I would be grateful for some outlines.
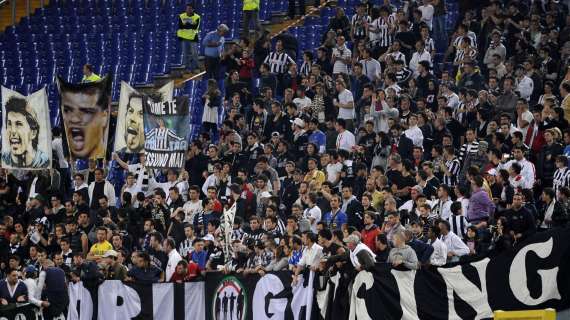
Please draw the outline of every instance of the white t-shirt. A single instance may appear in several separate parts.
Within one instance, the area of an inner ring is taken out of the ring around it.
[[[338,102],[341,104],[346,104],[350,102],[354,102],[354,100],[352,92],[346,89],[343,90],[343,91],[338,94]],[[352,109],[340,108],[339,109],[338,118],[342,119],[346,119],[353,120],[355,117],[355,111],[354,106]]]
[[[306,247],[303,251],[302,256],[298,264],[298,265],[303,266],[311,267],[312,266],[319,266],[321,258],[322,258],[323,254],[322,252],[323,248],[319,245],[315,243],[310,247],[312,248],[308,248]]]
[[[59,167],[63,169],[70,167],[64,156],[62,141],[62,137],[56,137],[52,142],[52,148],[54,152],[58,158]]]
[[[311,100],[309,97],[305,96],[304,98],[298,98],[293,99],[293,103],[296,105],[298,110],[302,111],[306,108],[310,106],[312,101]]]
[[[407,137],[412,140],[412,141],[414,145],[419,147],[423,147],[423,138],[424,140],[423,134],[420,128],[416,126],[415,127],[411,127],[404,132],[406,137]]]
[[[342,163],[336,162],[338,163],[331,164],[333,163],[329,163],[326,167],[326,169],[327,181],[334,184],[339,182],[336,180],[338,176],[341,172],[343,167]]]
[[[430,4],[426,4],[428,5],[423,5],[418,7],[418,10],[420,10],[422,14],[422,16],[421,21],[425,22],[428,26],[430,30],[432,29],[432,25],[434,12],[434,7]]]
[[[338,134],[336,146],[337,146],[337,150],[343,149],[352,152],[352,147],[356,146],[355,145],[355,137],[353,133],[347,130],[343,132]]]
[[[185,217],[184,222],[186,222],[193,223],[193,219],[195,214],[203,210],[202,203],[202,201],[200,200],[193,202],[189,200],[185,203],[183,207],[183,211],[185,212]]]
[[[359,62],[362,64],[363,72],[369,79],[370,81],[374,81],[377,78],[381,78],[381,64],[375,59],[371,58],[368,60],[360,60]]]
[[[314,220],[311,224],[311,231],[315,233],[317,232],[316,226],[318,222],[320,222],[322,214],[322,213],[319,207],[315,205],[314,207],[305,209],[304,214],[305,218],[307,218],[310,222],[312,217]]]

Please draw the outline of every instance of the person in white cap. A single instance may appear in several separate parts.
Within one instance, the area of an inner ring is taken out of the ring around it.
[[[118,252],[114,250],[108,250],[103,256],[103,262],[106,266],[107,270],[107,274],[106,279],[109,280],[123,280],[126,278],[128,270],[125,266],[118,262]]]
[[[305,155],[305,149],[308,142],[308,136],[305,129],[305,121],[300,118],[295,118],[292,123],[293,137],[293,147],[292,152],[295,156],[299,158]]]

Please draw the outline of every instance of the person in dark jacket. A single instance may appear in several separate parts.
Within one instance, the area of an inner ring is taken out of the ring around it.
[[[163,272],[159,269],[155,267],[150,264],[150,257],[148,253],[144,252],[137,252],[138,258],[135,263],[136,264],[133,268],[128,271],[125,281],[132,282],[139,284],[147,285],[159,282],[163,277]]]
[[[563,227],[567,225],[568,216],[567,215],[566,209],[560,202],[556,201],[555,191],[551,188],[545,188],[542,193],[541,197],[543,202],[542,210],[539,211],[539,217],[538,230],[547,230],[552,228]]]
[[[477,92],[484,88],[484,80],[480,73],[475,71],[474,68],[473,62],[464,62],[464,71],[459,82],[458,87],[464,87],[468,89],[472,89],[477,91]]]
[[[45,287],[42,293],[42,300],[48,301],[51,304],[43,310],[44,314],[44,319],[56,319],[67,309],[69,302],[68,292],[66,282],[66,274],[61,268],[55,267],[51,261],[48,261],[48,267],[44,269],[46,274],[45,281]]]
[[[18,279],[19,270],[13,269],[7,272],[6,279],[0,281],[0,305],[5,305],[9,303],[23,303],[28,301],[28,291],[25,283]]]
[[[411,159],[412,157],[413,143],[411,139],[405,136],[401,127],[398,123],[391,128],[392,137],[393,139],[393,143],[397,148],[399,153],[402,159]]]
[[[376,251],[375,249],[376,258],[375,256],[376,263],[387,263],[389,255],[391,248],[390,244],[386,236],[386,234],[382,233],[377,235],[376,240]]]
[[[353,195],[352,188],[350,185],[342,185],[342,205],[341,210],[346,213],[347,217],[347,221],[348,225],[357,228],[357,230],[361,230],[363,227],[363,207],[359,200]]]
[[[422,265],[426,264],[430,262],[430,257],[434,250],[434,248],[426,243],[413,237],[412,230],[406,230],[405,232],[406,240],[406,244],[410,246],[416,253],[418,260]]]
[[[535,220],[531,213],[527,209],[523,207],[524,198],[522,194],[518,193],[513,196],[512,204],[510,209],[506,210],[500,215],[506,217],[506,228],[510,231],[510,235],[514,238],[515,242],[519,242],[531,235],[536,231],[536,225]]]
[[[549,129],[544,132],[545,143],[542,147],[540,152],[537,158],[536,169],[536,173],[541,173],[540,178],[541,185],[544,187],[552,187],[553,177],[556,167],[555,160],[557,156],[562,154],[564,150],[563,146],[559,143],[555,141],[554,135],[555,133],[554,129]]]

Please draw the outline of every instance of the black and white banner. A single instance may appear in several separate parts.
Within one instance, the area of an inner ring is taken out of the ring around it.
[[[104,281],[99,287],[85,288],[82,282],[69,285],[69,294],[70,302],[67,319],[72,320],[90,320],[94,319],[109,320],[142,319],[169,320],[204,320],[205,311],[204,282],[190,282],[178,284],[170,283],[159,283],[147,286],[126,284],[117,280]]]
[[[522,310],[551,308],[562,310],[570,308],[570,228],[535,234],[514,249],[489,258],[446,268],[422,269],[418,271],[403,271],[394,269],[387,265],[377,265],[373,271],[360,271],[353,280],[337,275],[328,278],[327,285],[322,285],[321,277],[315,282],[313,273],[301,278],[295,286],[291,282],[291,272],[284,271],[262,275],[254,274],[245,276],[215,272],[207,274],[206,281],[178,284],[163,283],[144,286],[127,284],[117,281],[106,281],[97,287],[85,288],[82,283],[69,284],[70,302],[68,319],[77,320],[103,319],[108,320],[130,319],[189,320],[265,320],[306,320],[318,318],[317,313],[324,319],[362,319],[491,319],[495,310]],[[313,288],[313,283],[319,283],[318,288]]]
[[[245,319],[262,320],[266,319],[277,320],[310,320],[311,316],[313,300],[313,273],[308,274],[305,279],[302,275],[296,285],[291,284],[292,273],[288,271],[269,273],[264,275],[252,274],[246,276],[238,275],[225,275],[221,273],[208,274],[206,285],[206,320],[240,320]]]
[[[492,318],[494,310],[520,310],[554,308],[558,310],[569,309],[570,302],[570,229],[561,229],[550,232],[538,233],[517,246],[515,250],[504,252],[493,257],[448,268],[422,269],[418,271],[399,271],[391,268],[387,265],[378,265],[372,272],[364,271],[358,273],[350,288],[350,297],[347,311],[344,291],[340,283],[343,279],[337,276],[332,278],[327,287],[316,293],[321,315],[326,319],[483,319]]]
[[[187,139],[189,135],[189,118],[188,97],[182,96],[169,101],[159,102],[152,102],[148,98],[144,104],[144,123],[145,139],[144,148],[146,152],[146,167],[153,168],[183,168],[185,160],[185,153],[187,149]]]
[[[118,153],[140,153],[144,151],[144,132],[143,109],[143,100],[148,99],[159,101],[168,101],[172,100],[173,94],[174,82],[170,81],[159,89],[150,94],[143,94],[132,88],[130,85],[123,81],[121,86],[115,136],[114,151]]]
[[[37,307],[29,303],[22,304],[16,304],[0,305],[0,320],[36,320],[36,313]]]
[[[52,152],[52,145],[51,147],[52,136],[47,95],[45,87],[33,93],[28,96],[24,96],[17,92],[1,86],[2,106],[2,148],[1,163],[3,168],[10,169],[46,169],[51,168]]]

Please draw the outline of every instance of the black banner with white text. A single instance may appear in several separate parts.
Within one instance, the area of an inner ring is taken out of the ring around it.
[[[401,271],[379,264],[372,270],[359,272],[353,281],[337,274],[325,279],[321,275],[307,274],[307,278],[302,277],[295,286],[291,282],[291,272],[285,271],[260,275],[247,275],[223,274],[218,272],[208,273],[205,281],[180,284],[163,283],[144,286],[125,284],[119,281],[106,281],[94,288],[85,288],[82,283],[69,284],[70,304],[68,319],[90,320],[95,319],[158,319],[162,320],[187,319],[207,320],[317,319],[490,319],[494,310],[524,310],[552,308],[565,311],[570,305],[570,229],[560,229],[554,231],[538,233],[517,245],[514,250],[504,252],[490,258],[446,268],[428,268],[417,271]]]

